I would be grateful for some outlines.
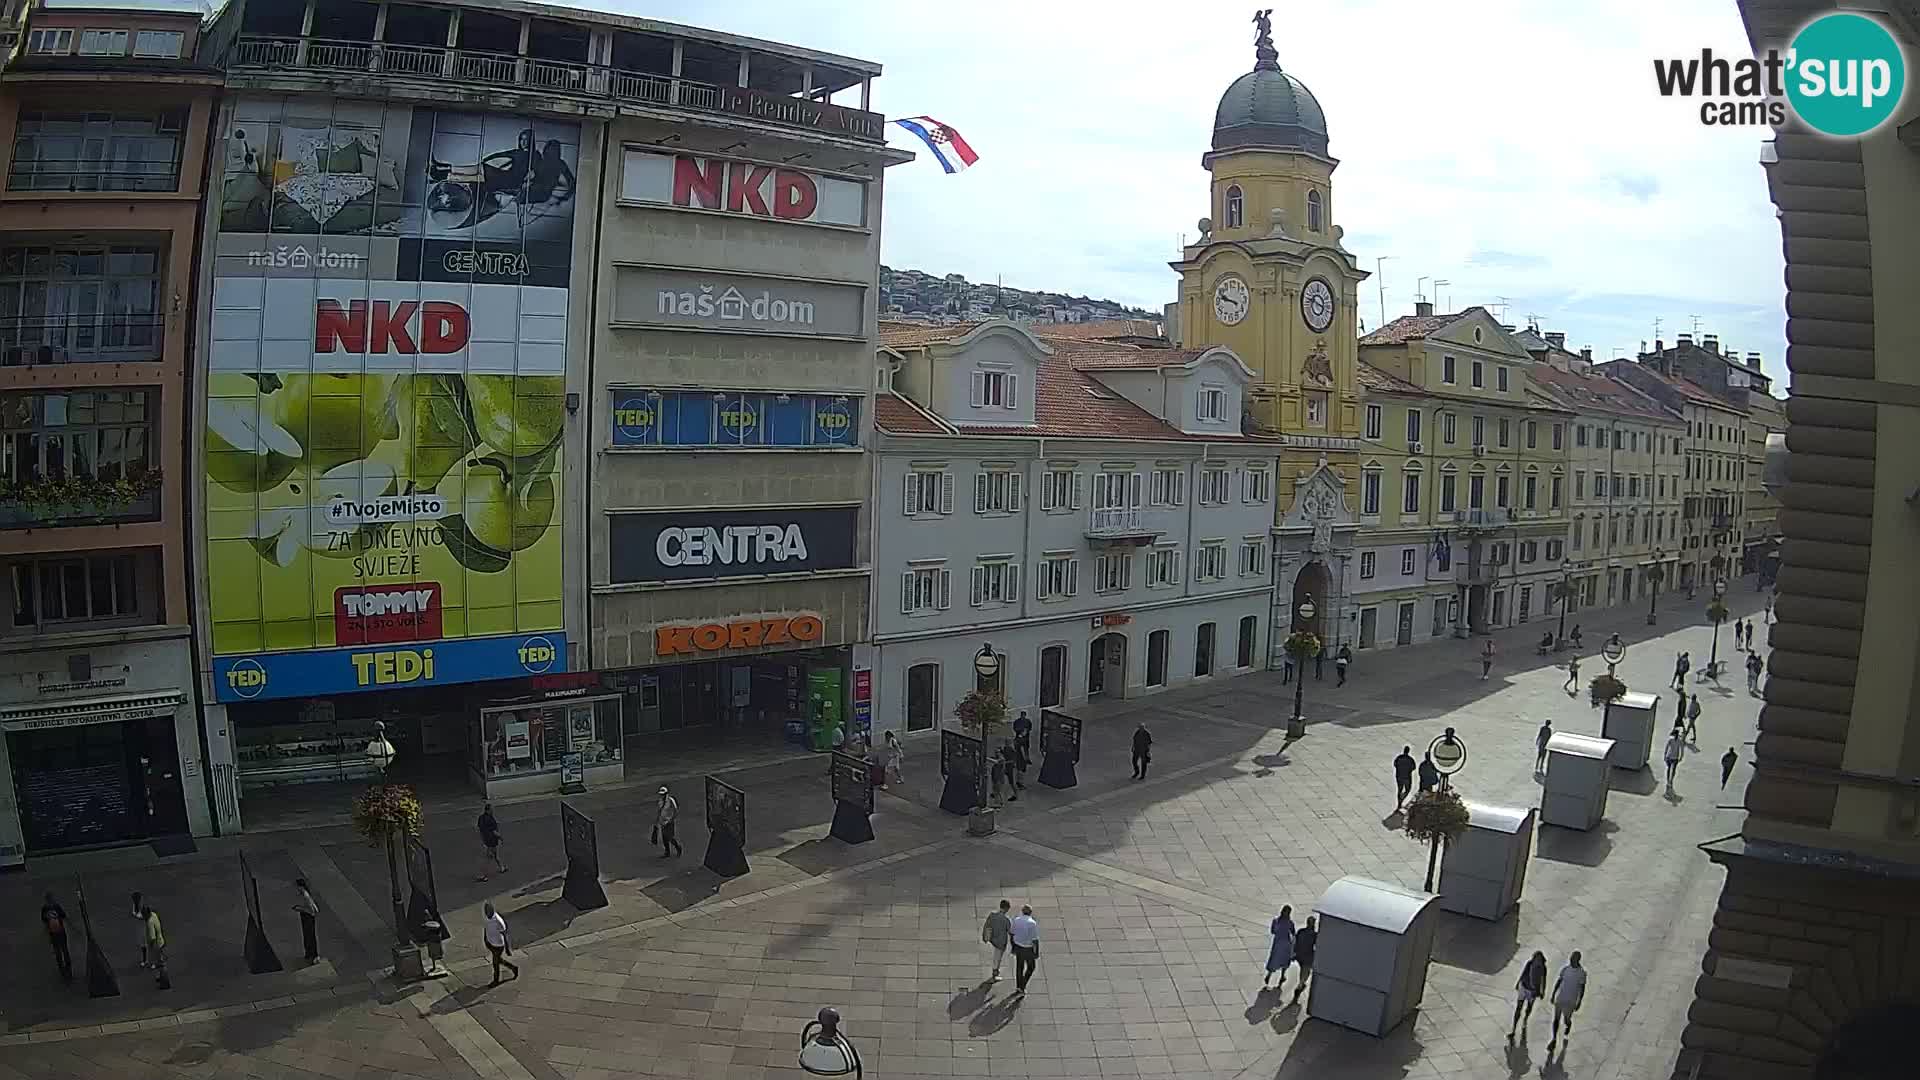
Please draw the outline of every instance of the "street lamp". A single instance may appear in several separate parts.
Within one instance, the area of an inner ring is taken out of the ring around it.
[[[413,944],[406,930],[406,914],[399,883],[396,846],[393,835],[393,829],[389,828],[385,841],[388,859],[389,879],[397,947],[412,948]],[[373,736],[365,748],[366,757],[379,769],[378,783],[384,788],[386,784],[386,772],[398,753],[395,748],[387,739],[385,721],[376,721]],[[396,948],[396,958],[400,954]]]
[[[1707,670],[1708,677],[1717,680],[1719,673],[1717,657],[1717,646],[1719,630],[1726,614],[1723,599],[1727,585],[1725,577],[1715,577],[1712,589],[1714,598],[1708,612],[1714,628],[1709,663]]]
[[[1001,660],[990,644],[984,643],[979,653],[974,657],[973,665],[977,678],[977,688],[984,691],[994,689],[1001,669]]]
[[[1608,667],[1608,677],[1611,683],[1617,683],[1615,670],[1624,657],[1626,649],[1618,633],[1613,633],[1602,646],[1601,654]],[[1606,696],[1603,706],[1603,734],[1607,729],[1607,722],[1610,718],[1610,706],[1614,696],[1610,693]]]
[[[1653,626],[1656,622],[1656,608],[1659,588],[1664,579],[1664,570],[1661,564],[1662,552],[1657,548],[1654,554],[1654,565],[1648,570],[1646,579],[1651,586],[1647,624]]]
[[[1305,733],[1305,720],[1303,712],[1303,692],[1306,673],[1304,663],[1306,656],[1302,653],[1295,656],[1296,670],[1296,689],[1293,715],[1289,720],[1287,734],[1289,738],[1303,737]],[[1311,623],[1318,612],[1309,594],[1298,607],[1297,613],[1303,629]]]
[[[1450,777],[1463,769],[1467,759],[1467,746],[1457,735],[1454,727],[1446,727],[1443,734],[1430,742],[1427,753],[1435,768],[1440,773],[1442,790],[1450,790]],[[1438,857],[1442,841],[1441,835],[1436,832],[1431,839],[1430,855],[1424,891],[1433,892]]]
[[[840,1016],[831,1006],[820,1009],[817,1021],[810,1022],[803,1031],[798,1063],[802,1070],[809,1075],[862,1077],[862,1062],[851,1041],[839,1032]]]

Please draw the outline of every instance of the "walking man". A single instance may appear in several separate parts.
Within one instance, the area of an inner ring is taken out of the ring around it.
[[[1280,976],[1277,989],[1284,991],[1285,972],[1294,959],[1296,928],[1291,918],[1291,906],[1283,906],[1270,925],[1272,940],[1262,990],[1266,989],[1276,973]]]
[[[1495,645],[1490,637],[1484,644],[1480,657],[1482,669],[1482,681],[1488,680],[1490,671],[1495,655]]]
[[[1317,939],[1317,929],[1314,917],[1309,916],[1295,935],[1294,944],[1294,961],[1300,969],[1300,980],[1292,997],[1292,1002],[1297,1003],[1312,977]]]
[[[1575,951],[1570,955],[1568,963],[1559,974],[1553,990],[1552,1001],[1554,1008],[1553,1032],[1547,1053],[1551,1056],[1564,1024],[1566,1037],[1570,1040],[1573,1017],[1583,1001],[1588,975],[1581,966],[1581,952]]]
[[[66,925],[67,917],[63,907],[58,903],[53,892],[49,891],[45,895],[40,916],[49,939],[59,973],[63,981],[71,982],[72,977],[72,966]]]
[[[171,989],[170,976],[166,967],[166,940],[161,920],[157,912],[153,911],[150,906],[143,905],[142,913],[145,926],[148,957],[156,974],[156,988]]]
[[[1684,679],[1688,669],[1688,659],[1684,651],[1676,656],[1674,672],[1669,686],[1677,689],[1682,687]]]
[[[1018,752],[1018,765],[1020,777],[1022,781],[1031,761],[1031,735],[1033,724],[1026,710],[1021,710],[1012,725],[1014,736],[1014,745]]]
[[[1577,693],[1577,689],[1580,673],[1580,661],[1577,655],[1569,659],[1567,679],[1562,689],[1571,696]]]
[[[1553,734],[1553,729],[1550,721],[1543,721],[1536,737],[1536,756],[1535,775],[1541,774],[1545,772],[1548,753],[1548,746]]]
[[[683,849],[676,835],[678,808],[677,802],[666,786],[661,786],[657,792],[656,819],[654,829],[662,849],[660,857],[665,858],[681,854]]]
[[[1295,674],[1295,660],[1291,652],[1285,654],[1283,664],[1283,686],[1291,683]]]
[[[1755,696],[1759,695],[1758,681],[1763,668],[1763,662],[1757,652],[1749,652],[1746,664],[1748,690],[1750,694]]]
[[[1735,748],[1730,747],[1721,758],[1722,788],[1724,790],[1737,763],[1738,757]]]
[[[1440,775],[1428,752],[1423,754],[1422,761],[1418,764],[1419,791],[1423,794],[1437,787],[1440,782]]]
[[[1516,1005],[1508,1039],[1511,1043],[1519,1031],[1524,1042],[1523,1022],[1530,1022],[1531,1012],[1536,1000],[1544,995],[1547,972],[1547,961],[1543,952],[1536,950],[1523,968],[1516,984]]]
[[[1696,694],[1690,698],[1687,710],[1687,719],[1686,734],[1688,743],[1697,746],[1697,723],[1701,714],[1700,695]]]
[[[1347,645],[1343,644],[1336,658],[1337,687],[1346,685],[1349,666],[1352,660],[1352,649]]]
[[[307,880],[299,877],[295,882],[298,895],[293,907],[300,917],[306,961],[310,964],[317,962],[319,958],[317,943],[317,919],[319,908],[311,893]]]
[[[1016,962],[1016,993],[1024,995],[1037,966],[1039,951],[1039,930],[1030,905],[1023,905],[1019,916],[1012,919],[1010,925],[1010,939]]]
[[[1314,656],[1314,676],[1317,681],[1323,681],[1323,667],[1325,655],[1324,641],[1316,649]]]
[[[501,860],[499,851],[501,836],[499,825],[493,811],[490,801],[483,803],[483,808],[477,820],[477,829],[487,858],[498,872],[505,873],[507,869]],[[477,880],[487,880],[488,875],[483,866],[483,871]]]
[[[1410,752],[1410,746],[1403,746],[1403,750],[1393,760],[1397,792],[1396,811],[1400,810],[1412,789],[1417,765]]]
[[[506,920],[496,910],[491,901],[483,905],[484,923],[483,938],[492,960],[492,977],[491,986],[498,986],[501,980],[500,971],[503,965],[509,969],[517,981],[520,970],[515,962],[505,958],[513,954]]]
[[[1151,758],[1150,753],[1153,739],[1151,734],[1142,720],[1132,736],[1132,752],[1133,780],[1145,779]]]
[[[1686,719],[1688,694],[1682,688],[1678,693],[1676,704],[1676,726],[1682,725]]]
[[[1666,787],[1670,793],[1673,789],[1674,781],[1677,769],[1685,754],[1684,732],[1677,725],[1667,742],[1663,755],[1666,769]]]
[[[1002,899],[998,908],[987,916],[982,931],[982,940],[993,948],[993,963],[990,980],[996,982],[1001,978],[1001,967],[1011,939],[1010,901]]]

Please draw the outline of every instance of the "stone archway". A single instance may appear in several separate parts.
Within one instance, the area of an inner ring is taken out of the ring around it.
[[[1912,1052],[1913,1033],[1920,1028],[1920,1007],[1912,1004],[1891,1004],[1863,1011],[1839,1026],[1829,1035],[1813,1074],[1814,1080],[1891,1080],[1913,1076],[1915,1068]]]
[[[1305,630],[1313,633],[1324,642],[1327,638],[1324,629],[1329,616],[1330,596],[1330,576],[1326,563],[1316,558],[1302,567],[1295,577],[1292,600],[1289,609],[1291,629],[1295,632]],[[1299,613],[1300,607],[1311,596],[1316,611],[1312,620],[1303,620]]]

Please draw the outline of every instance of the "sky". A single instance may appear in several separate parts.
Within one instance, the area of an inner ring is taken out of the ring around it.
[[[1657,56],[1752,55],[1733,0],[1611,0],[1603,5],[1547,0],[1478,0],[1458,5],[1419,0],[1341,0],[1274,8],[1273,35],[1282,67],[1309,86],[1327,114],[1334,173],[1331,215],[1364,270],[1358,317],[1367,329],[1411,310],[1418,289],[1449,311],[1483,303],[1509,323],[1565,332],[1570,349],[1591,345],[1597,359],[1629,354],[1656,337],[1717,333],[1725,347],[1762,353],[1764,370],[1786,384],[1781,236],[1758,159],[1768,128],[1707,128],[1691,102],[1658,97],[1651,63]],[[1111,299],[1156,310],[1174,299],[1177,277],[1167,265],[1208,210],[1208,178],[1201,165],[1220,93],[1253,63],[1252,5],[1208,0],[1169,3],[973,0],[963,4],[731,0],[723,5],[665,0],[585,0],[589,5],[817,48],[884,64],[872,107],[890,117],[929,115],[959,130],[981,157],[975,168],[950,177],[927,155],[887,170],[881,256],[891,266]],[[911,151],[918,141],[889,124],[889,141]]]

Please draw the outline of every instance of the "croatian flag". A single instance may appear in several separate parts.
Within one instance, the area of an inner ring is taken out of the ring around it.
[[[920,138],[948,174],[961,172],[977,162],[978,156],[956,130],[929,117],[921,116],[893,121],[898,125]]]

